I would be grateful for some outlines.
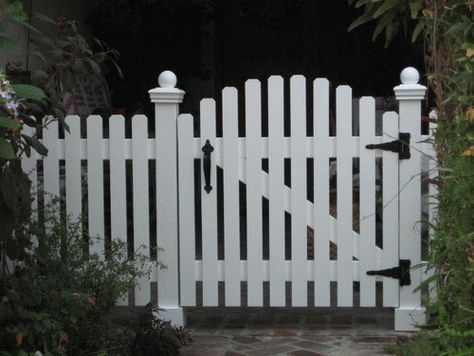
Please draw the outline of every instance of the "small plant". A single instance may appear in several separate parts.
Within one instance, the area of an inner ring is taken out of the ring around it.
[[[87,253],[87,244],[84,239],[80,222],[61,216],[55,208],[57,204],[53,203],[45,209],[43,218],[34,220],[23,228],[25,235],[38,238],[38,246],[26,253],[23,261],[17,262],[14,270],[4,275],[0,282],[0,316],[0,349],[9,351],[15,354],[21,351],[48,353],[54,355],[77,355],[94,353],[105,350],[114,345],[114,336],[118,331],[118,326],[111,320],[111,312],[117,300],[127,294],[129,290],[135,287],[138,279],[151,272],[148,256],[139,251],[135,251],[133,260],[127,257],[127,247],[126,242],[112,241],[105,257]]]
[[[151,356],[160,355],[165,356],[178,355],[181,347],[189,345],[192,340],[188,332],[181,327],[174,327],[167,321],[160,320],[156,315],[159,311],[147,306],[146,311],[141,314],[136,325],[134,330],[135,334],[131,346],[130,355]]]
[[[47,149],[41,144],[36,135],[26,135],[22,130],[24,126],[39,127],[35,119],[31,117],[32,112],[39,112],[33,109],[34,105],[40,109],[46,106],[47,99],[45,94],[40,88],[29,85],[12,83],[1,68],[0,71],[0,263],[0,271],[3,275],[7,256],[13,259],[20,256],[11,254],[12,248],[26,243],[19,232],[14,234],[15,227],[27,222],[31,213],[31,206],[30,181],[27,175],[21,168],[21,158],[25,155],[29,157],[32,149],[43,155],[47,155]],[[27,17],[20,0],[13,1],[8,4],[4,1],[0,0],[0,34],[5,31],[7,22],[11,22],[25,26],[29,26],[27,22]],[[0,49],[10,52],[17,52],[20,48],[19,44],[9,37],[0,35]],[[52,120],[46,120],[45,126]]]

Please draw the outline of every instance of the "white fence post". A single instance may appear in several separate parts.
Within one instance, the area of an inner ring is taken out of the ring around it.
[[[403,70],[400,76],[402,84],[394,88],[396,98],[399,102],[399,131],[410,133],[411,158],[399,161],[399,237],[400,259],[409,259],[411,263],[411,285],[400,287],[400,307],[395,309],[395,330],[415,330],[417,325],[422,325],[425,321],[425,311],[421,304],[421,294],[419,290],[415,291],[422,281],[422,270],[419,266],[421,262],[421,236],[419,226],[421,219],[421,211],[420,204],[413,204],[421,200],[421,156],[419,148],[421,137],[421,101],[425,98],[426,87],[419,84],[419,73],[415,68],[409,67]]]
[[[175,74],[169,71],[163,71],[158,78],[159,87],[149,90],[151,100],[155,105],[156,161],[157,224],[157,246],[164,250],[157,255],[159,259],[167,268],[158,272],[158,305],[161,310],[160,317],[171,321],[173,325],[184,326],[185,322],[184,310],[180,307],[179,298],[179,279],[178,230],[178,195],[177,172],[177,120],[179,113],[179,104],[183,101],[184,91],[175,88],[177,80]]]

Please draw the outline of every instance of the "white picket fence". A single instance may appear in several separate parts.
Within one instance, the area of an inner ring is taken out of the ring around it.
[[[24,162],[25,169],[32,169],[32,179],[35,184],[41,181],[45,192],[60,196],[60,183],[64,181],[67,213],[78,217],[82,211],[83,195],[87,193],[88,230],[91,236],[105,237],[104,178],[110,182],[110,237],[127,241],[126,160],[132,160],[133,245],[150,247],[149,161],[156,161],[156,198],[151,198],[156,207],[156,240],[163,251],[158,258],[168,267],[153,274],[151,280],[143,280],[135,292],[135,305],[145,305],[151,298],[151,282],[158,282],[158,303],[174,324],[185,325],[184,307],[197,305],[196,282],[202,282],[202,306],[219,306],[219,281],[225,284],[224,306],[242,306],[240,282],[246,282],[246,306],[264,306],[264,282],[269,282],[269,306],[287,306],[286,282],[291,282],[290,306],[308,306],[308,282],[314,282],[314,306],[331,307],[330,282],[337,282],[337,306],[354,307],[354,282],[360,282],[359,306],[376,306],[376,281],[383,282],[383,306],[395,307],[395,329],[408,331],[425,319],[419,291],[414,291],[424,277],[422,269],[411,269],[411,285],[403,286],[394,278],[369,276],[366,271],[397,267],[400,259],[409,259],[412,267],[421,263],[421,237],[416,225],[421,219],[421,161],[431,153],[430,135],[422,136],[420,129],[421,102],[426,88],[418,84],[417,73],[406,69],[402,75],[403,84],[394,89],[400,104],[399,114],[390,111],[383,115],[383,136],[375,136],[375,100],[369,96],[360,99],[360,136],[352,136],[352,95],[350,86],[341,86],[336,89],[335,110],[337,136],[329,136],[330,106],[330,87],[326,78],[313,81],[313,135],[307,136],[306,79],[302,76],[293,76],[290,81],[290,108],[291,136],[284,136],[284,79],[275,75],[268,80],[268,137],[262,137],[262,84],[256,80],[247,81],[245,87],[245,112],[238,113],[238,91],[234,88],[224,88],[222,95],[223,137],[216,137],[216,102],[212,99],[202,99],[200,113],[200,137],[194,137],[193,117],[187,114],[177,116],[184,92],[175,88],[176,78],[170,71],[160,75],[160,87],[149,91],[155,106],[156,137],[149,138],[147,117],[140,115],[132,117],[132,138],[125,138],[125,125],[123,116],[109,117],[109,137],[104,139],[102,117],[90,116],[86,121],[86,138],[81,138],[79,116],[65,118],[71,130],[59,140],[57,123],[51,124],[43,134],[43,143],[50,149],[47,158],[34,154]],[[401,131],[411,133],[411,159],[400,160],[394,152],[366,149],[365,145],[393,141]],[[383,249],[376,245],[376,156],[382,158]],[[197,158],[203,166],[203,147],[208,140],[215,150],[210,154],[211,192],[204,192],[205,176],[201,168],[201,194],[195,191],[194,163]],[[218,260],[218,237],[217,166],[223,169],[223,190],[224,260]],[[241,243],[239,193],[239,181],[246,186],[246,260],[240,257]],[[359,158],[359,233],[353,231],[353,158]],[[337,160],[337,219],[330,214],[330,158]],[[262,258],[263,230],[262,196],[269,200],[269,260]],[[291,260],[285,260],[285,211],[291,215]],[[307,199],[307,159],[313,160],[313,178],[314,204]],[[196,218],[201,216],[202,258],[196,256]],[[307,259],[308,226],[314,230],[314,259]],[[291,161],[291,187],[285,185],[284,159]],[[34,170],[38,160],[43,160],[43,176],[39,180]],[[330,241],[337,246],[337,260],[330,259]],[[238,136],[239,120],[245,120],[245,137]],[[103,253],[104,243],[94,244],[91,252]],[[109,177],[104,177],[104,161],[110,161]],[[268,159],[269,172],[262,171],[262,159]],[[428,157],[429,174],[434,175],[435,168]],[[195,208],[196,194],[200,197],[200,214]],[[62,178],[59,170],[64,159],[65,174]],[[433,216],[434,209],[426,209]]]

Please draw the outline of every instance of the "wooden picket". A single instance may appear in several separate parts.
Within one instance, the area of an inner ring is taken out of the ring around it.
[[[263,306],[263,272],[262,263],[263,259],[262,242],[262,175],[261,162],[262,158],[261,139],[261,86],[259,81],[255,80],[250,80],[246,82],[245,95],[245,101],[246,109],[245,113],[246,133],[246,185],[247,193],[246,197],[247,225],[247,271],[252,271],[252,273],[247,273],[247,282],[248,306]]]
[[[291,230],[292,287],[292,306],[307,306],[307,276],[306,269],[307,251],[306,194],[306,160],[305,147],[300,143],[304,141],[306,134],[306,85],[304,76],[292,76],[290,83],[290,107],[291,129],[291,207],[292,211]]]
[[[148,133],[147,122],[147,118],[142,115],[136,115],[132,117],[132,159],[133,203],[133,222],[134,250],[138,250],[145,254],[149,254],[150,239],[149,218],[149,180],[148,169],[147,146]],[[137,305],[146,305],[150,300],[150,282],[148,277],[146,276],[141,278],[135,291],[135,300]]]
[[[217,195],[216,178],[217,172],[215,160],[211,160],[210,173],[210,183],[213,188],[209,193],[201,191],[202,235],[202,272],[203,306],[218,306],[218,287],[217,252],[218,248],[217,243]],[[215,101],[211,99],[206,99],[201,102],[201,138],[199,147],[203,147],[208,139],[212,147],[216,147],[216,114]],[[204,172],[202,171],[201,182],[205,182]]]
[[[111,239],[127,242],[127,212],[126,189],[126,172],[125,149],[125,128],[124,117],[119,115],[114,115],[109,118],[110,156],[110,191],[113,192],[110,196]],[[117,302],[120,305],[128,305],[128,295]],[[78,127],[80,121],[76,117],[73,124]]]
[[[178,179],[179,183],[179,212],[180,250],[180,268],[182,272],[180,278],[181,300],[181,306],[196,306],[196,292],[195,265],[196,255],[195,250],[196,246],[195,239],[195,207],[194,174],[193,135],[193,117],[188,114],[179,115],[178,122],[178,142],[179,152],[178,171],[179,175]]]
[[[399,160],[397,155],[387,151],[382,152],[383,169],[382,196],[383,204],[382,220],[383,222],[382,228],[383,242],[383,250],[381,264],[381,269],[390,268],[398,265],[398,260],[399,210],[398,195],[399,185],[398,168]],[[398,306],[399,300],[398,286],[399,284],[397,280],[387,277],[383,277],[383,305],[386,307],[393,307]],[[383,114],[383,142],[389,142],[397,138],[398,134],[398,115],[393,112],[388,112]]]
[[[283,78],[279,76],[271,76],[268,81],[268,130],[269,134],[268,145],[269,173],[268,189],[269,193],[269,237],[270,245],[269,249],[270,299],[270,306],[285,306],[286,301],[285,286],[285,272],[284,268],[285,256],[285,245],[284,186],[284,163],[283,158],[284,154],[283,150],[284,144],[284,109]]]
[[[330,204],[329,165],[329,82],[327,79],[319,78],[314,81],[314,92],[313,96],[314,104],[314,183],[313,187],[314,191],[314,203],[313,214],[314,218],[313,230],[313,234],[315,241],[314,265],[315,285],[315,306],[321,306],[326,307],[330,306],[330,237],[329,206]]]
[[[376,242],[376,188],[376,168],[375,151],[364,149],[367,144],[372,144],[375,140],[375,100],[370,97],[363,97],[360,101],[360,131],[360,149],[359,172],[360,232],[360,251],[359,258],[361,271],[376,270],[375,252]],[[376,306],[375,277],[362,273],[360,276],[360,306],[372,307]]]
[[[102,145],[102,118],[99,116],[89,116],[87,126],[87,180],[88,218],[88,232],[90,237],[94,238],[92,246],[90,246],[90,252],[97,253],[102,257],[104,250],[104,215],[103,168]]]
[[[224,237],[225,289],[225,306],[240,306],[240,239],[239,216],[239,176],[238,172],[239,166],[238,125],[238,105],[237,90],[234,88],[224,88],[222,95],[223,117],[223,160],[224,220]]]
[[[65,136],[65,164],[66,196],[66,211],[72,219],[78,219],[82,214],[82,179],[81,152],[80,119],[78,116],[66,116],[65,121],[69,128],[69,132]],[[119,221],[115,226],[116,220],[112,219],[112,229],[114,230],[121,225]],[[112,199],[121,199],[121,194],[116,194]]]
[[[48,149],[48,155],[43,160],[43,177],[44,191],[46,194],[44,199],[46,204],[51,203],[51,199],[56,196],[57,198],[60,194],[59,177],[58,143],[58,121],[54,121],[49,123],[43,131],[43,136],[44,144]],[[49,119],[45,117],[45,121]]]
[[[339,86],[336,91],[336,121],[337,143],[337,305],[343,307],[348,307],[353,305],[353,278],[352,273],[347,273],[352,270],[353,258],[353,242],[351,237],[353,229],[353,191],[352,187],[353,179],[353,166],[351,142],[352,136],[352,92],[350,87],[346,86]]]

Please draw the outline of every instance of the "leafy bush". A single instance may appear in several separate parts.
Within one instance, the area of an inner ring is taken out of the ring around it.
[[[161,320],[154,315],[160,310],[155,310],[148,308],[145,312],[141,314],[134,330],[134,335],[130,350],[131,355],[149,356],[160,355],[165,356],[178,355],[180,347],[187,345],[191,342],[191,338],[188,332],[184,331],[182,327],[173,327],[170,322]]]
[[[4,274],[0,284],[0,349],[15,352],[23,351],[32,352],[38,351],[50,353],[54,355],[68,354],[73,355],[87,354],[104,350],[113,345],[114,334],[118,332],[118,326],[111,321],[111,311],[117,300],[127,294],[140,277],[151,272],[149,257],[139,251],[135,251],[133,259],[127,259],[127,246],[125,242],[112,241],[106,257],[87,253],[87,243],[83,236],[81,224],[58,214],[51,205],[45,210],[44,219],[34,220],[24,228],[24,233],[31,238],[36,237],[39,242],[38,246],[25,255],[24,261],[18,262],[14,271]]]
[[[438,205],[438,216],[435,223],[429,258],[430,267],[436,272],[431,282],[436,282],[437,298],[428,301],[429,323],[414,340],[400,347],[396,353],[411,355],[474,355],[474,153],[474,3],[468,0],[436,0],[432,1],[416,0],[358,0],[354,6],[364,8],[364,13],[352,24],[351,29],[371,20],[377,21],[375,37],[384,30],[388,44],[399,28],[411,22],[412,40],[421,38],[425,41],[427,80],[436,103],[437,117],[437,129],[435,137],[435,144],[440,175],[435,183],[439,186]]]

